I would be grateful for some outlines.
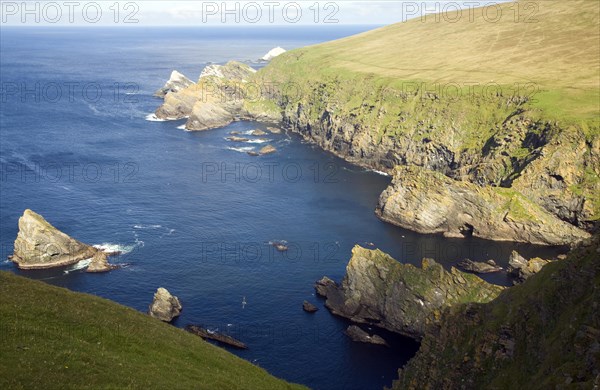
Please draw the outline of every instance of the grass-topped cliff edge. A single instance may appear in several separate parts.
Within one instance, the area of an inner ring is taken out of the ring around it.
[[[495,12],[478,9],[466,11],[457,19],[456,13],[411,20],[335,41],[290,51],[274,59],[272,63],[254,75],[254,82],[276,87],[262,99],[245,102],[246,108],[257,116],[281,114],[286,125],[324,148],[361,165],[390,172],[398,165],[411,165],[441,172],[454,179],[486,186],[507,187],[527,197],[558,218],[584,229],[595,230],[600,219],[600,19],[600,2],[592,0],[543,0],[499,4],[502,18],[494,22]]]
[[[200,338],[131,309],[101,298],[64,289],[4,272],[0,272],[0,389],[51,389],[55,388],[94,389],[115,388],[154,389],[300,389],[304,387],[287,383],[272,376],[262,369],[204,341]]]

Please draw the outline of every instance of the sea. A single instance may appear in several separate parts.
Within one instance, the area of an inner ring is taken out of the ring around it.
[[[0,269],[80,292],[95,294],[146,313],[157,287],[165,287],[182,301],[183,310],[172,326],[196,324],[234,336],[250,346],[248,350],[230,351],[276,376],[317,389],[379,389],[390,386],[398,371],[417,351],[418,343],[401,336],[379,331],[391,347],[354,343],[343,332],[350,322],[332,315],[315,295],[314,282],[325,275],[340,282],[355,245],[381,249],[403,263],[419,265],[423,257],[434,258],[448,269],[464,258],[481,261],[492,259],[505,266],[512,249],[527,256],[555,256],[560,250],[513,243],[497,243],[474,238],[454,239],[417,234],[381,221],[373,213],[379,197],[392,178],[348,163],[288,132],[268,135],[254,144],[227,141],[229,134],[267,128],[260,123],[236,122],[224,128],[200,132],[184,131],[184,121],[158,121],[151,115],[162,101],[153,96],[175,69],[195,81],[205,66],[238,59],[258,69],[265,65],[257,60],[277,45],[289,50],[357,34],[374,26],[338,26],[330,27],[187,27],[176,28],[54,27],[3,27],[0,34],[0,79],[2,88],[0,116],[0,238],[1,250]],[[52,270],[20,271],[8,260],[18,231],[18,219],[26,208],[36,211],[60,230],[86,243],[122,252],[111,260],[122,268],[103,274],[85,273],[86,262]],[[482,276],[493,284],[510,285],[511,280],[504,272]],[[246,154],[270,143],[278,152],[257,158]],[[313,315],[301,310],[305,299],[321,309]],[[277,251],[273,243],[285,243],[287,252]]]

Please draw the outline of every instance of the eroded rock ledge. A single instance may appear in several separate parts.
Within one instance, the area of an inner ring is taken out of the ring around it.
[[[471,236],[502,241],[525,242],[544,245],[564,245],[580,241],[590,237],[588,233],[561,220],[513,189],[494,187],[481,187],[468,182],[454,180],[440,173],[417,167],[396,167],[393,172],[394,178],[392,184],[381,194],[376,212],[383,220],[420,233],[441,233],[449,237],[460,237]]]
[[[327,298],[325,305],[332,313],[349,319],[357,323],[367,323],[420,340],[428,325],[439,322],[441,310],[458,303],[475,302],[487,302],[495,298],[504,288],[486,282],[474,275],[465,273],[453,268],[448,272],[441,265],[430,259],[423,259],[422,268],[418,268],[410,264],[402,264],[379,250],[369,250],[356,245],[352,251],[352,257],[346,269],[346,274],[340,286],[326,277],[317,282],[316,289],[318,294]]]

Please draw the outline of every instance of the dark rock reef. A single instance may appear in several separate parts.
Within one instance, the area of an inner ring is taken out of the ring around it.
[[[371,335],[359,327],[355,325],[350,325],[345,332],[346,335],[356,342],[369,343],[369,344],[380,345],[388,346],[387,342],[381,337],[375,334]]]
[[[211,340],[239,349],[248,349],[248,347],[242,342],[228,335],[223,334],[215,331],[211,331],[205,328],[195,325],[187,325],[185,330],[202,338],[205,340]]]
[[[473,261],[469,259],[465,259],[458,263],[458,266],[465,271],[474,273],[479,274],[492,273],[501,271],[502,267],[497,266],[497,264],[492,260],[485,262],[479,262]]]

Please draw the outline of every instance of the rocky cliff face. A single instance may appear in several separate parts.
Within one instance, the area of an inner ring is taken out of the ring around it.
[[[69,265],[79,262],[80,260],[92,258],[98,251],[98,249],[80,242],[70,237],[53,226],[37,213],[27,209],[19,220],[19,231],[14,246],[14,253],[12,259],[21,269],[41,269]]]
[[[440,265],[430,259],[423,259],[421,270],[409,264],[402,264],[379,250],[370,250],[355,246],[342,283],[338,285],[327,277],[317,283],[317,292],[327,298],[326,307],[335,314],[359,323],[366,323],[377,326],[418,339],[423,335],[426,327],[439,321],[441,310],[454,304],[468,302],[487,302],[494,298],[501,292],[502,288],[488,283],[474,275],[461,272],[453,268],[449,273]]]
[[[382,193],[376,212],[384,220],[420,233],[441,233],[450,237],[459,237],[472,236],[489,239],[532,243],[546,245],[564,245],[588,238],[589,234],[559,219],[520,193],[511,189],[487,186],[481,187],[469,182],[454,180],[438,172],[426,170],[419,167],[396,167],[392,184]]]
[[[566,388],[591,389],[600,384],[600,251],[597,238],[594,245],[574,250],[567,259],[549,264],[523,284],[506,290],[490,303],[456,305],[443,312],[441,320],[427,328],[419,352],[400,372],[399,380],[393,384],[393,389],[508,389],[519,388],[542,389],[559,389]]]

